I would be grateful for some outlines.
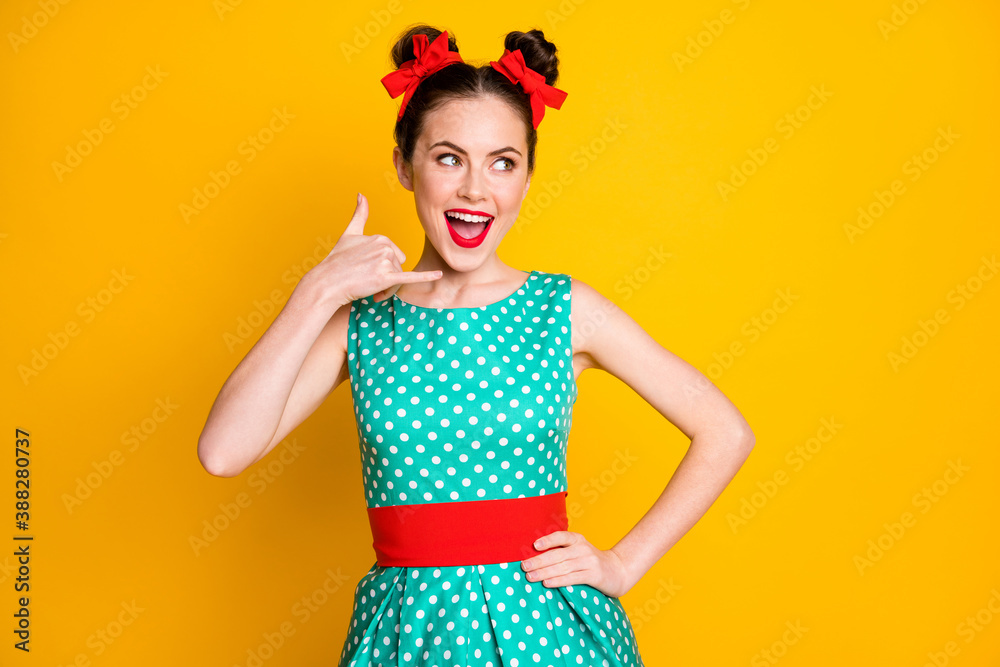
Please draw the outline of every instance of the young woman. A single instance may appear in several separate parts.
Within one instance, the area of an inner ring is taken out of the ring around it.
[[[388,665],[511,667],[534,665],[643,665],[632,627],[619,599],[697,522],[731,480],[754,446],[754,435],[736,407],[700,372],[658,344],[634,320],[589,285],[564,273],[516,270],[499,259],[498,246],[516,221],[534,171],[537,128],[547,107],[559,109],[567,94],[553,87],[559,73],[555,46],[538,30],[508,33],[502,58],[479,67],[463,62],[453,36],[419,24],[403,33],[391,52],[397,69],[382,79],[392,98],[404,95],[395,126],[394,162],[401,185],[413,192],[417,216],[427,236],[414,271],[402,271],[405,254],[384,235],[364,235],[369,203],[359,193],[356,212],[328,257],[303,277],[279,315],[222,387],[199,441],[199,460],[212,475],[234,476],[265,456],[346,380],[350,382],[359,440],[366,500],[377,560],[355,589],[353,613],[339,666]],[[593,367],[618,376],[691,439],[691,446],[658,500],[632,530],[610,549],[601,549],[567,527],[566,447],[580,374]]]

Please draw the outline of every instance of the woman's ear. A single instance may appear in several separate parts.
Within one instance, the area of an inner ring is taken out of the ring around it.
[[[522,202],[524,201],[523,200],[526,196],[529,190],[531,180],[531,176],[529,175],[527,179],[525,184],[524,189],[522,196]]]
[[[402,155],[402,150],[397,146],[393,148],[392,159],[397,172],[398,180],[406,190],[413,191],[411,167],[404,162]]]

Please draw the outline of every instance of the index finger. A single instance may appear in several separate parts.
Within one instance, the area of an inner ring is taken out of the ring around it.
[[[431,270],[427,271],[405,271],[385,274],[390,277],[399,284],[420,282],[435,280],[441,278],[443,274],[440,270]]]

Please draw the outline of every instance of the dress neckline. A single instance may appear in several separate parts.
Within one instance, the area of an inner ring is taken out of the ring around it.
[[[484,310],[505,303],[524,289],[533,278],[537,271],[532,270],[528,272],[526,280],[511,293],[501,299],[489,304],[478,306],[445,308],[445,307],[422,306],[417,304],[413,304],[403,300],[394,293],[393,298],[400,304],[406,307],[410,307],[422,310],[447,311],[457,311]]]

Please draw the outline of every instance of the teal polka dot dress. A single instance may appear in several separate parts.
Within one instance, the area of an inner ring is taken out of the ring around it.
[[[434,308],[411,305],[394,296],[379,302],[363,297],[350,305],[348,362],[357,429],[367,507],[533,497],[567,491],[566,452],[577,388],[572,365],[571,318],[571,277],[531,270],[522,286],[507,298],[482,307]],[[455,566],[383,567],[376,562],[355,587],[352,614],[338,667],[427,667],[642,666],[632,625],[619,601],[586,584],[551,588],[526,579],[519,561]]]

